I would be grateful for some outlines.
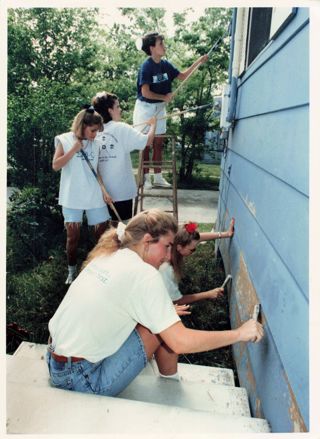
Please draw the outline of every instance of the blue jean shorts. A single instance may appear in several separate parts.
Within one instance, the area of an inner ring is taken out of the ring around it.
[[[83,210],[84,209],[74,209],[70,208],[62,207],[62,211],[64,218],[64,223],[71,222],[75,222],[82,223],[83,215],[84,211],[86,212],[87,221],[90,226],[96,225],[104,222],[110,219],[111,217],[108,210],[107,206],[104,206],[100,208],[89,209]]]
[[[136,328],[116,353],[100,361],[93,363],[86,360],[82,360],[74,362],[69,361],[65,363],[57,362],[52,356],[50,352],[50,345],[47,354],[47,362],[52,386],[62,389],[102,395],[109,396],[116,396],[129,385],[132,380],[136,377],[147,364],[147,357],[145,352],[143,343]]]

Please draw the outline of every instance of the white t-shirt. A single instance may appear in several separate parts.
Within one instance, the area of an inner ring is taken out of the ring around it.
[[[168,292],[170,297],[172,301],[174,301],[178,300],[183,297],[179,289],[177,281],[175,277],[174,272],[172,265],[166,262],[165,262],[160,266],[159,270]]]
[[[105,206],[101,189],[96,179],[80,151],[78,151],[61,170],[59,197],[59,204],[67,208],[80,209],[87,209],[100,208]],[[95,170],[97,169],[99,150],[99,143],[94,141],[83,140],[83,149]],[[71,149],[76,141],[76,138],[72,132],[57,135],[54,140],[55,148],[61,143],[65,154]]]
[[[147,143],[148,136],[139,132],[126,123],[111,121],[104,125],[104,131],[98,134],[97,138],[100,142],[100,150],[98,168],[100,174],[103,180],[106,189],[114,201],[123,201],[135,198],[137,194],[137,187],[132,168],[130,152],[134,150],[143,150]]]
[[[129,336],[135,327],[139,323],[146,327],[154,334],[158,334],[180,320],[169,297],[158,270],[143,261],[137,253],[128,249],[121,249],[111,255],[98,257],[89,263],[72,284],[49,324],[50,332],[56,352],[61,355],[82,357],[92,362],[97,362],[117,351]]]

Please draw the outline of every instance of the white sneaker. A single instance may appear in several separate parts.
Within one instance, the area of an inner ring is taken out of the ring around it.
[[[148,190],[152,189],[153,185],[152,186],[151,178],[150,174],[146,174],[145,176],[144,185],[144,190]]]
[[[71,283],[75,280],[76,276],[76,273],[73,274],[69,273],[67,278],[65,282],[66,286],[67,285],[73,284]]]
[[[169,188],[171,188],[171,184],[164,179],[162,175],[163,174],[155,174],[154,177],[154,186],[159,186]]]
[[[174,373],[176,374],[170,375],[164,375],[159,372],[160,377],[162,378],[169,379],[173,380],[180,381],[180,377],[178,372]]]
[[[66,285],[70,285],[75,279],[77,277],[77,273],[76,268],[75,266],[68,266],[68,274],[67,278],[65,282]]]

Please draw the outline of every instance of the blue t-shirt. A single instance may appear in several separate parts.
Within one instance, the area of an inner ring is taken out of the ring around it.
[[[169,62],[165,60],[161,60],[160,63],[155,63],[150,56],[141,66],[138,73],[137,84],[138,95],[137,98],[142,101],[153,103],[162,102],[161,100],[157,100],[145,98],[142,96],[141,89],[142,85],[146,84],[150,84],[150,90],[155,93],[164,95],[171,92],[171,84],[174,79],[178,76],[180,72]]]

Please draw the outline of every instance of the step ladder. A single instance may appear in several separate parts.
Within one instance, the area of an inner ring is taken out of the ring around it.
[[[143,434],[153,435],[158,434],[178,438],[182,434],[192,435],[196,438],[204,434],[211,435],[215,433],[269,433],[270,429],[266,420],[251,417],[246,389],[235,387],[233,370],[227,369],[178,363],[180,381],[176,381],[160,378],[156,363],[152,360],[118,397],[109,397],[51,388],[46,361],[46,345],[23,342],[13,355],[7,355],[7,434],[126,434],[139,437]]]
[[[171,160],[153,161],[145,161],[143,155],[144,151],[140,151],[139,156],[139,166],[137,176],[137,181],[138,191],[136,199],[135,197],[134,210],[134,215],[144,210],[143,201],[147,197],[168,199],[172,204],[172,210],[165,209],[166,212],[172,213],[178,222],[178,211],[177,188],[176,158],[176,140],[175,136],[165,135],[158,135],[154,137],[167,139],[169,148],[171,149]],[[144,189],[144,169],[148,168],[160,168],[161,170],[169,170],[172,174],[172,188],[165,188],[154,185],[153,189],[146,191]],[[165,149],[165,143],[163,147]]]

